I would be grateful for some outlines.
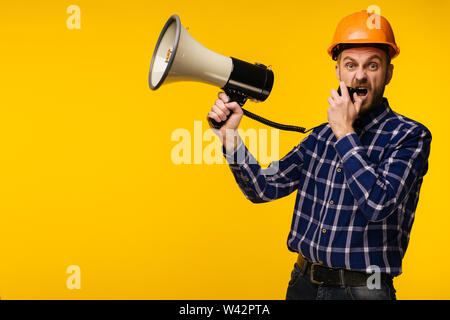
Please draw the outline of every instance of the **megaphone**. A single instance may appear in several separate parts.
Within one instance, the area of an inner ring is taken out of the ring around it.
[[[259,63],[252,64],[233,57],[224,56],[208,49],[194,39],[181,24],[179,16],[174,14],[166,22],[161,32],[153,53],[149,75],[149,87],[153,90],[158,89],[161,85],[180,81],[198,81],[219,87],[228,95],[231,101],[235,101],[242,107],[248,99],[257,102],[266,100],[272,90],[274,79],[274,75],[271,68]],[[284,130],[304,132],[306,128],[278,124],[263,118],[243,109],[244,115],[264,123]],[[212,119],[208,119],[215,129],[220,128],[225,122],[217,122]]]

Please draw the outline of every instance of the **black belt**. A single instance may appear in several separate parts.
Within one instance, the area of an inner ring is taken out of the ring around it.
[[[327,286],[367,286],[367,279],[372,275],[365,272],[342,269],[336,269],[330,268],[318,263],[313,263],[307,260],[299,253],[297,263],[302,271],[302,272],[310,276],[311,283]],[[385,280],[388,284],[392,282],[392,276],[385,273],[381,273],[381,280]]]

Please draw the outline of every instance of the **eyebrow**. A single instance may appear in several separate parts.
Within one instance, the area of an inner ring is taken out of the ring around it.
[[[370,56],[367,60],[377,59],[381,61],[382,61],[381,57],[377,54],[373,54],[375,55]],[[355,62],[357,61],[349,56],[347,56],[342,60],[343,62],[348,59],[353,61]]]

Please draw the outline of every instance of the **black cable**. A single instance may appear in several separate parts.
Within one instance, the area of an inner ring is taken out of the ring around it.
[[[272,127],[283,130],[288,131],[293,131],[302,133],[306,133],[318,127],[318,126],[314,127],[310,129],[306,130],[306,128],[302,127],[295,126],[282,124],[275,122],[269,120],[255,114],[242,108],[244,115],[252,119]]]
[[[269,120],[257,115],[242,108],[244,115],[252,119],[267,125],[283,130],[290,131],[294,131],[302,133],[305,133],[306,128],[296,126],[280,124]]]

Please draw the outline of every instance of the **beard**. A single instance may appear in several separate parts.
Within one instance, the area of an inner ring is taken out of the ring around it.
[[[368,106],[360,108],[359,116],[367,115],[380,106],[383,102],[383,97],[385,89],[385,86],[383,86],[378,90],[373,92],[373,96]]]
[[[385,87],[383,86],[381,89],[376,92],[373,93],[373,96],[371,100],[367,106],[362,106],[358,115],[362,116],[366,115],[370,113],[382,104],[383,100],[383,96]]]

